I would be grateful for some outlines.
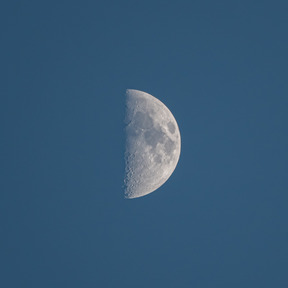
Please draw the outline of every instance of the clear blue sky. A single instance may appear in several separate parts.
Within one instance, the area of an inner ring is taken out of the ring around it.
[[[182,288],[288,288],[288,282],[288,163],[288,112],[288,36],[288,1],[211,1],[28,1],[12,1],[0,3],[0,77],[0,125],[1,129],[0,152],[0,287],[7,288],[96,288],[145,288],[149,287]],[[124,172],[124,93],[127,88],[142,90],[160,99],[172,112],[178,122],[182,138],[182,151],[178,165],[170,179],[157,191],[139,199],[125,200],[122,187]]]

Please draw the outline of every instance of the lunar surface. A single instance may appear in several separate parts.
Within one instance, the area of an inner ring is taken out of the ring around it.
[[[173,172],[178,162],[180,154],[181,142],[179,129],[176,121],[169,109],[160,101],[151,95],[141,91],[130,89],[126,91],[126,103],[125,130],[126,136],[125,159],[125,177],[124,181],[125,187],[125,198],[137,198],[148,194],[154,191],[166,182]]]

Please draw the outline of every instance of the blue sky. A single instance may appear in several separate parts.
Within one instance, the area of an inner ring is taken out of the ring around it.
[[[0,8],[1,54],[0,116],[1,120],[0,243],[0,287],[58,288],[63,287],[139,287],[255,288],[288,287],[288,227],[287,133],[288,75],[287,1],[200,1],[3,1]],[[171,110],[179,125],[182,141],[182,149],[179,163],[170,179],[154,193],[138,199],[126,200],[123,194],[124,158],[124,95],[127,88],[144,91],[158,98]]]

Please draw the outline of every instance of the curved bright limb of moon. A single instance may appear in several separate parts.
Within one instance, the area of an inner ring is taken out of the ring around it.
[[[166,182],[173,172],[179,160],[181,145],[181,141],[179,129],[176,121],[169,109],[159,100],[151,95],[141,91],[129,89],[126,92],[126,117],[125,121],[126,125],[125,130],[126,136],[125,159],[125,177],[124,181],[125,187],[125,197],[130,199],[140,197],[149,194],[157,189]]]

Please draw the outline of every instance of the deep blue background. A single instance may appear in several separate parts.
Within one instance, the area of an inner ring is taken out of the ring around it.
[[[288,116],[288,36],[288,1],[204,1],[29,1],[3,1],[0,8],[1,50],[0,120],[1,126],[0,153],[1,158],[0,185],[0,288],[114,287],[221,288],[288,287],[288,176],[287,130]],[[182,138],[182,152],[177,168],[169,180],[158,191],[139,199],[125,200],[122,188],[124,172],[124,93],[127,88],[142,90],[160,99],[173,113],[179,125]]]

